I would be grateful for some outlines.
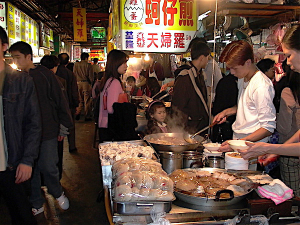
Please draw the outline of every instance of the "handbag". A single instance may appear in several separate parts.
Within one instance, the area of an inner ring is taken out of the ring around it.
[[[120,95],[119,93],[118,102],[119,103],[130,102],[128,101],[128,97],[127,93],[121,93]]]

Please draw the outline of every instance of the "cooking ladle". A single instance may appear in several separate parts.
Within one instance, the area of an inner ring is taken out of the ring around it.
[[[184,134],[184,140],[189,143],[194,144],[196,142],[195,137],[197,135],[208,129],[212,127],[218,123],[220,122],[218,121],[216,121],[214,122],[208,126],[204,128],[192,135],[187,133],[188,134]]]

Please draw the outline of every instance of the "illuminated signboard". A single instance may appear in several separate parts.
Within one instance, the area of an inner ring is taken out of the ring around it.
[[[193,37],[197,28],[196,0],[121,0],[120,8],[121,22],[122,50],[132,50],[136,52],[185,52],[190,41]]]
[[[7,29],[9,40],[10,45],[18,41],[22,41],[26,42],[31,45],[33,52],[33,56],[38,56],[39,40],[39,28],[38,23],[21,11],[10,3],[7,3]]]
[[[41,36],[40,43],[40,47],[43,47],[47,49],[54,50],[53,32],[50,28],[45,25],[44,23],[40,22],[40,32]]]
[[[86,20],[86,9],[84,8],[73,8],[73,19],[74,37],[74,41],[82,42],[86,42],[87,40]]]
[[[103,27],[94,27],[90,29],[92,38],[97,39],[105,39],[106,37],[106,29]]]
[[[81,47],[78,45],[74,45],[73,48],[73,60],[80,60],[81,52]]]
[[[100,59],[98,60],[100,61],[104,61],[105,59],[105,53],[103,49],[99,49],[95,50],[97,49],[92,49],[89,55],[91,59],[96,58]]]
[[[0,2],[0,26],[6,30],[6,14],[5,9],[6,11],[5,2]]]

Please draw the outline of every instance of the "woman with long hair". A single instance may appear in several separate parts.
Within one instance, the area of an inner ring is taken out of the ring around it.
[[[111,114],[113,114],[113,103],[117,102],[120,94],[124,93],[120,77],[126,72],[127,68],[127,63],[129,56],[125,53],[119,50],[113,50],[108,53],[105,74],[100,84],[100,95],[99,118],[98,122],[99,132],[99,142],[108,141],[113,138],[108,126],[108,119]]]

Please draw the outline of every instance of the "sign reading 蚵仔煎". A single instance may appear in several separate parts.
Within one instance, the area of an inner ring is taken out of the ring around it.
[[[122,50],[131,50],[137,52],[185,52],[191,39],[192,39],[197,29],[196,0],[121,0],[120,9],[120,22],[122,41]]]

